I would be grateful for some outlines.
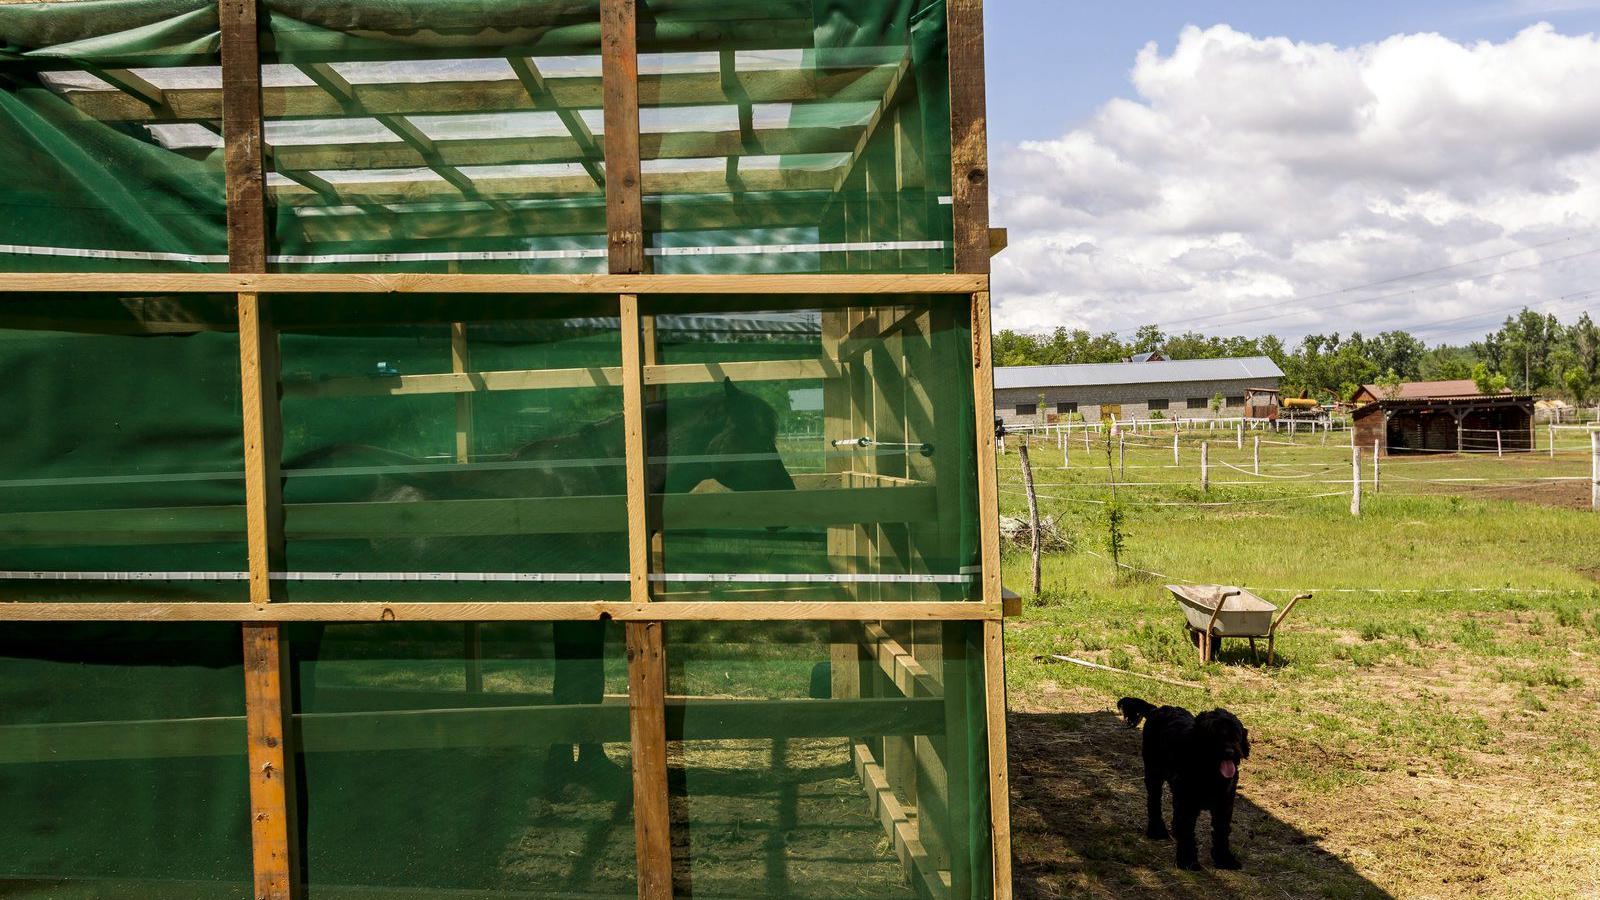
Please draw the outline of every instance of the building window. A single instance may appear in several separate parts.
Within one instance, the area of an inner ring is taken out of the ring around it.
[[[1166,399],[1151,399],[1147,401],[1147,408],[1152,411],[1166,411],[1169,407],[1169,401]]]
[[[1226,397],[1226,405],[1229,407],[1243,407],[1245,404],[1245,397],[1242,395]]]
[[[1033,416],[1037,415],[1038,407],[1036,403],[1018,403],[1015,408],[1015,415],[1020,416]]]
[[[1210,399],[1206,397],[1192,397],[1187,399],[1186,404],[1188,410],[1204,410],[1209,408]]]
[[[1077,402],[1058,402],[1056,405],[1056,412],[1061,415],[1070,414],[1074,414],[1079,411]]]

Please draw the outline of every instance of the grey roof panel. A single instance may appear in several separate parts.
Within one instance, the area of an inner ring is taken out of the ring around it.
[[[1270,358],[1262,356],[1242,358],[1153,361],[1149,362],[1007,367],[996,367],[995,384],[997,389],[1021,388],[1073,387],[1213,381],[1222,380],[1283,378],[1284,373]]]

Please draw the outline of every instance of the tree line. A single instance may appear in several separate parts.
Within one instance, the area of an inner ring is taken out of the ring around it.
[[[1600,398],[1600,328],[1586,311],[1571,325],[1525,308],[1483,339],[1462,345],[1440,344],[1430,347],[1405,330],[1386,331],[1368,339],[1360,332],[1307,335],[1291,347],[1274,334],[1256,337],[1206,335],[1194,331],[1168,335],[1154,324],[1141,327],[1127,340],[1113,332],[1093,334],[1085,330],[1060,327],[1049,333],[1033,334],[1002,330],[993,339],[996,365],[1007,366],[1118,362],[1136,354],[1158,351],[1170,359],[1201,359],[1252,356],[1269,356],[1285,373],[1282,385],[1288,395],[1306,395],[1325,401],[1348,400],[1363,385],[1422,380],[1473,379],[1486,394],[1507,387],[1516,392],[1563,398],[1582,406]]]

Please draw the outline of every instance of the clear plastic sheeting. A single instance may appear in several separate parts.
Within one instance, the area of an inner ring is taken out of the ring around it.
[[[0,446],[0,591],[6,600],[245,600],[245,520],[238,339],[233,297],[77,297],[69,305],[52,298],[8,298],[0,308],[0,402],[13,426]]]
[[[0,633],[0,808],[0,893],[7,897],[70,900],[115,897],[148,897],[241,900],[251,896],[250,828],[239,627],[225,624],[8,624]]]
[[[842,896],[978,898],[991,894],[980,625],[964,623],[816,623],[672,623],[667,629],[668,694],[683,699],[668,709],[674,886],[681,894],[723,898],[774,897],[825,900]]]
[[[262,7],[264,154],[268,178],[270,265],[277,271],[317,271],[383,263],[394,271],[593,273],[605,271],[605,173],[598,1],[574,4],[516,0],[326,4],[299,0],[273,0]],[[888,0],[860,3],[658,0],[639,4],[640,136],[647,254],[656,272],[949,271],[948,91],[944,73],[943,4]],[[193,0],[105,0],[97,3],[0,5],[0,135],[0,163],[47,176],[0,187],[0,204],[19,210],[0,222],[0,266],[19,270],[222,268],[226,263],[220,142],[222,110],[215,4]],[[54,213],[63,206],[87,211],[66,227]]]
[[[274,297],[273,310],[281,335],[287,562],[282,588],[285,599],[548,600],[626,600],[627,594],[625,482],[619,339],[614,298],[308,296]]]
[[[968,300],[964,297],[905,298],[890,302],[811,297],[774,311],[769,298],[651,299],[645,304],[662,372],[647,399],[651,503],[660,510],[663,536],[655,591],[659,599],[924,601],[975,599],[977,551],[970,522],[976,514]]]

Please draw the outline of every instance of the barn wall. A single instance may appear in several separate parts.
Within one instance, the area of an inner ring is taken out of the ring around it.
[[[1243,404],[1227,406],[1220,414],[1214,414],[1208,406],[1201,409],[1188,409],[1185,402],[1190,398],[1210,398],[1220,392],[1225,397],[1243,397],[1247,388],[1278,387],[1279,378],[1252,378],[1186,382],[1164,382],[1124,385],[1065,386],[1034,388],[1004,388],[996,390],[995,414],[1009,424],[1034,424],[1044,421],[1054,421],[1056,403],[1077,402],[1079,412],[1088,422],[1101,420],[1101,404],[1120,404],[1119,419],[1145,419],[1150,417],[1148,401],[1152,399],[1168,399],[1170,408],[1162,414],[1167,418],[1209,418],[1214,416],[1233,417],[1244,415]],[[1041,394],[1045,397],[1044,417],[1016,414],[1017,404],[1038,403]]]

